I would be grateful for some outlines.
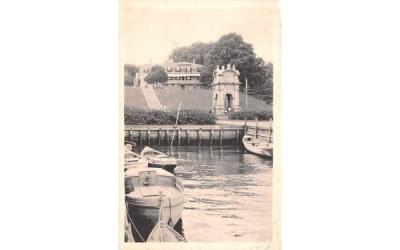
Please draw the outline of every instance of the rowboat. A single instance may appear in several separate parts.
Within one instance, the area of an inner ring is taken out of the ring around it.
[[[139,168],[148,167],[148,161],[140,156],[140,155],[132,151],[132,146],[128,144],[126,144],[125,147],[125,159],[124,168],[125,170],[129,168],[136,168],[141,167]]]
[[[177,165],[177,161],[176,159],[165,154],[152,148],[146,146],[141,152],[141,157],[148,160],[148,167],[159,168],[161,168],[167,170],[167,171],[172,173]]]
[[[177,177],[170,173],[160,168],[129,168],[125,173],[125,199],[127,207],[127,213],[129,221],[132,226],[132,231],[135,241],[146,241],[149,235],[152,230],[160,220],[166,225],[174,227],[181,218],[184,200],[183,193],[183,186]],[[162,218],[158,217],[162,208]]]
[[[242,139],[243,144],[246,150],[251,153],[264,157],[267,157],[272,158],[273,156],[273,145],[272,143],[267,141],[268,140],[262,140],[253,136],[249,135],[244,135]]]

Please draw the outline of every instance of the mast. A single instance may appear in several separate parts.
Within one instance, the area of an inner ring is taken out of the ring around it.
[[[245,98],[245,110],[247,113],[248,107],[248,81],[246,77],[245,88],[245,95],[246,93]]]
[[[181,100],[178,108],[178,110],[176,120],[173,132],[171,143],[171,148],[173,145],[173,144],[175,133],[176,130],[179,117],[179,115],[181,107],[182,102]]]

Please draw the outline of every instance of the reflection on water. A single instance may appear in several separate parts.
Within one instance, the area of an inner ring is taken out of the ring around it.
[[[210,242],[221,241],[263,241],[272,239],[272,161],[255,155],[244,153],[242,148],[235,146],[177,146],[172,148],[167,146],[155,146],[154,148],[178,159],[178,165],[175,170],[175,174],[182,180],[185,188],[185,202],[183,214],[183,226],[185,237],[190,241],[206,241]]]

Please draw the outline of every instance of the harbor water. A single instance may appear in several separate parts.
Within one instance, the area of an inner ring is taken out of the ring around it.
[[[246,153],[242,147],[233,145],[223,146],[152,146],[156,149],[178,159],[178,165],[175,170],[175,174],[181,179],[185,189],[184,194],[185,200],[182,221],[183,232],[188,241],[195,242],[251,241],[261,241],[272,240],[272,160],[265,159],[255,155]]]

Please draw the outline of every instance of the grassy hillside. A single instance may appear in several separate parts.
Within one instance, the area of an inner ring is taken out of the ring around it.
[[[208,111],[212,109],[212,92],[208,90],[203,90],[199,89],[195,90],[184,90],[176,88],[166,88],[164,89],[156,89],[156,94],[160,101],[161,105],[166,106],[168,110],[174,110],[178,109],[179,103],[182,100],[182,109],[191,110],[197,110]]]
[[[150,111],[146,100],[140,88],[124,88],[125,94],[125,107],[127,107],[131,109],[135,109],[139,110]]]
[[[208,111],[212,109],[212,90],[205,90],[201,89],[191,90],[186,90],[175,88],[167,88],[163,89],[155,89],[155,92],[160,101],[161,105],[166,106],[167,110],[178,110],[179,102],[182,101],[182,109],[189,110],[197,110]],[[125,88],[125,107],[133,109],[138,109],[149,110],[145,99],[140,89],[136,88]],[[268,111],[272,110],[272,106],[265,103],[251,96],[248,96],[248,111]],[[242,110],[245,110],[245,94],[240,92],[240,105]]]

